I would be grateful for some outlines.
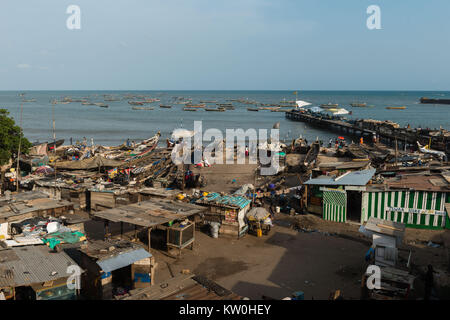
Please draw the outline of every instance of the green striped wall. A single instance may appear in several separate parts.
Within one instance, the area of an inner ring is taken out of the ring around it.
[[[412,191],[385,191],[383,192],[365,192],[363,195],[363,206],[362,210],[361,223],[366,222],[370,217],[374,217],[386,220],[403,223],[408,227],[432,229],[441,229],[450,226],[445,208],[445,203],[450,203],[450,194],[442,192]],[[433,210],[438,212],[409,212],[409,209]]]
[[[347,199],[347,195],[345,191],[328,189],[323,189],[323,219],[325,220],[339,222],[346,222]]]

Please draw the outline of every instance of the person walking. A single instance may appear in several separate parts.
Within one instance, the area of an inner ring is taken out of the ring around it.
[[[430,264],[429,263],[428,268],[425,278],[425,289],[424,300],[430,300],[431,294],[432,294],[432,290],[434,286],[434,274],[433,276],[434,271],[432,265]]]

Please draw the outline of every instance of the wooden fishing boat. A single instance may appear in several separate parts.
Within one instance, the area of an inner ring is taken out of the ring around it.
[[[184,106],[191,108],[205,108],[206,106],[205,104],[201,104],[195,105],[191,104],[187,104]]]
[[[132,110],[154,110],[154,108],[152,107],[132,107]]]
[[[95,103],[96,106],[104,108],[108,108],[109,106],[107,104],[101,103]]]
[[[307,153],[303,163],[303,169],[306,170],[314,165],[314,163],[315,163],[320,151],[320,143],[316,141],[317,142],[312,143]]]
[[[402,110],[406,109],[406,106],[402,106],[400,107],[386,107],[386,109],[395,110]]]
[[[308,152],[309,148],[309,147],[306,142],[307,141],[301,137],[294,140],[293,141],[291,146],[292,150],[301,154],[305,154]]]
[[[140,106],[145,104],[143,102],[133,101],[129,101],[127,102],[131,105],[140,105]]]
[[[446,104],[446,105],[450,104],[450,99],[436,99],[423,97],[420,99],[420,103],[423,104]]]
[[[227,110],[224,108],[205,108],[205,111],[210,111],[223,112]]]
[[[247,108],[248,111],[253,111],[257,112],[260,110],[257,108]]]
[[[36,99],[32,98],[34,99],[23,99],[22,102],[36,102]]]
[[[185,111],[196,111],[199,109],[186,107],[182,109]]]
[[[353,143],[354,144],[350,144],[347,148],[347,151],[350,157],[357,159],[369,159],[368,154],[365,150],[358,145]]]
[[[144,146],[147,147],[142,150],[142,151],[135,155],[130,158],[125,159],[126,164],[123,166],[130,166],[138,164],[140,159],[150,154],[157,146],[161,135],[159,131],[156,135],[148,139],[144,140],[135,147],[140,147]]]
[[[54,142],[49,142],[47,145],[47,149],[48,151],[53,150],[53,149],[56,145],[56,149],[57,148],[63,144],[65,140],[63,139],[59,139],[61,140],[57,140]]]
[[[172,108],[172,106],[170,105],[160,105],[160,108]]]
[[[329,103],[327,104],[321,104],[321,106],[319,107],[327,109],[333,108],[336,108],[340,105],[336,104]]]
[[[350,107],[365,107],[368,105],[365,103],[354,102],[354,103],[349,104],[352,106]]]

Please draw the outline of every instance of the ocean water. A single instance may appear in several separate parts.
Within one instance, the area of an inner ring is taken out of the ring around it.
[[[161,131],[163,142],[175,128],[193,129],[195,120],[202,120],[203,129],[216,128],[221,130],[242,128],[271,129],[276,122],[280,122],[280,140],[291,140],[301,135],[309,140],[314,140],[318,137],[324,141],[336,137],[336,133],[320,130],[302,123],[286,120],[284,113],[265,111],[253,112],[247,111],[247,107],[255,106],[232,102],[236,109],[223,112],[207,112],[201,109],[196,112],[185,112],[182,105],[173,104],[174,97],[191,98],[194,104],[202,100],[216,100],[220,103],[230,99],[246,98],[263,103],[282,103],[284,98],[288,101],[295,100],[295,96],[292,91],[30,91],[25,93],[25,99],[36,99],[36,102],[23,102],[22,126],[26,137],[33,142],[52,141],[52,100],[69,96],[74,99],[87,98],[93,102],[103,102],[109,105],[109,109],[96,106],[87,106],[77,102],[55,105],[54,112],[57,139],[65,139],[66,145],[72,136],[73,141],[93,138],[96,144],[111,145],[119,145],[128,139],[138,141],[154,135],[157,131]],[[368,118],[382,120],[392,120],[403,126],[409,124],[414,127],[442,128],[450,130],[450,105],[419,105],[419,97],[440,98],[450,98],[450,92],[384,91],[298,91],[298,98],[316,105],[328,103],[336,103],[354,113],[346,118]],[[0,91],[0,108],[7,109],[19,125],[21,98],[19,91]],[[154,110],[132,110],[124,94],[142,95],[162,100],[145,106],[154,107]],[[367,108],[352,108],[349,104],[356,101],[364,102],[375,107]],[[122,99],[114,102],[104,102],[104,94]],[[387,106],[406,106],[407,110],[386,110]],[[160,104],[170,104],[174,106],[170,109],[158,108]]]

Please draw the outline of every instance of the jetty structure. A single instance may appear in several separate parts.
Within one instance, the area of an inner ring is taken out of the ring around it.
[[[402,128],[399,124],[389,121],[385,121],[366,119],[349,120],[342,117],[331,116],[300,109],[294,109],[285,113],[285,117],[290,120],[303,122],[323,129],[340,132],[351,136],[372,138],[373,136],[377,136],[380,142],[403,149],[416,146],[417,142],[427,145],[436,150],[443,151],[450,155],[450,132],[443,129],[436,130],[419,128]]]

